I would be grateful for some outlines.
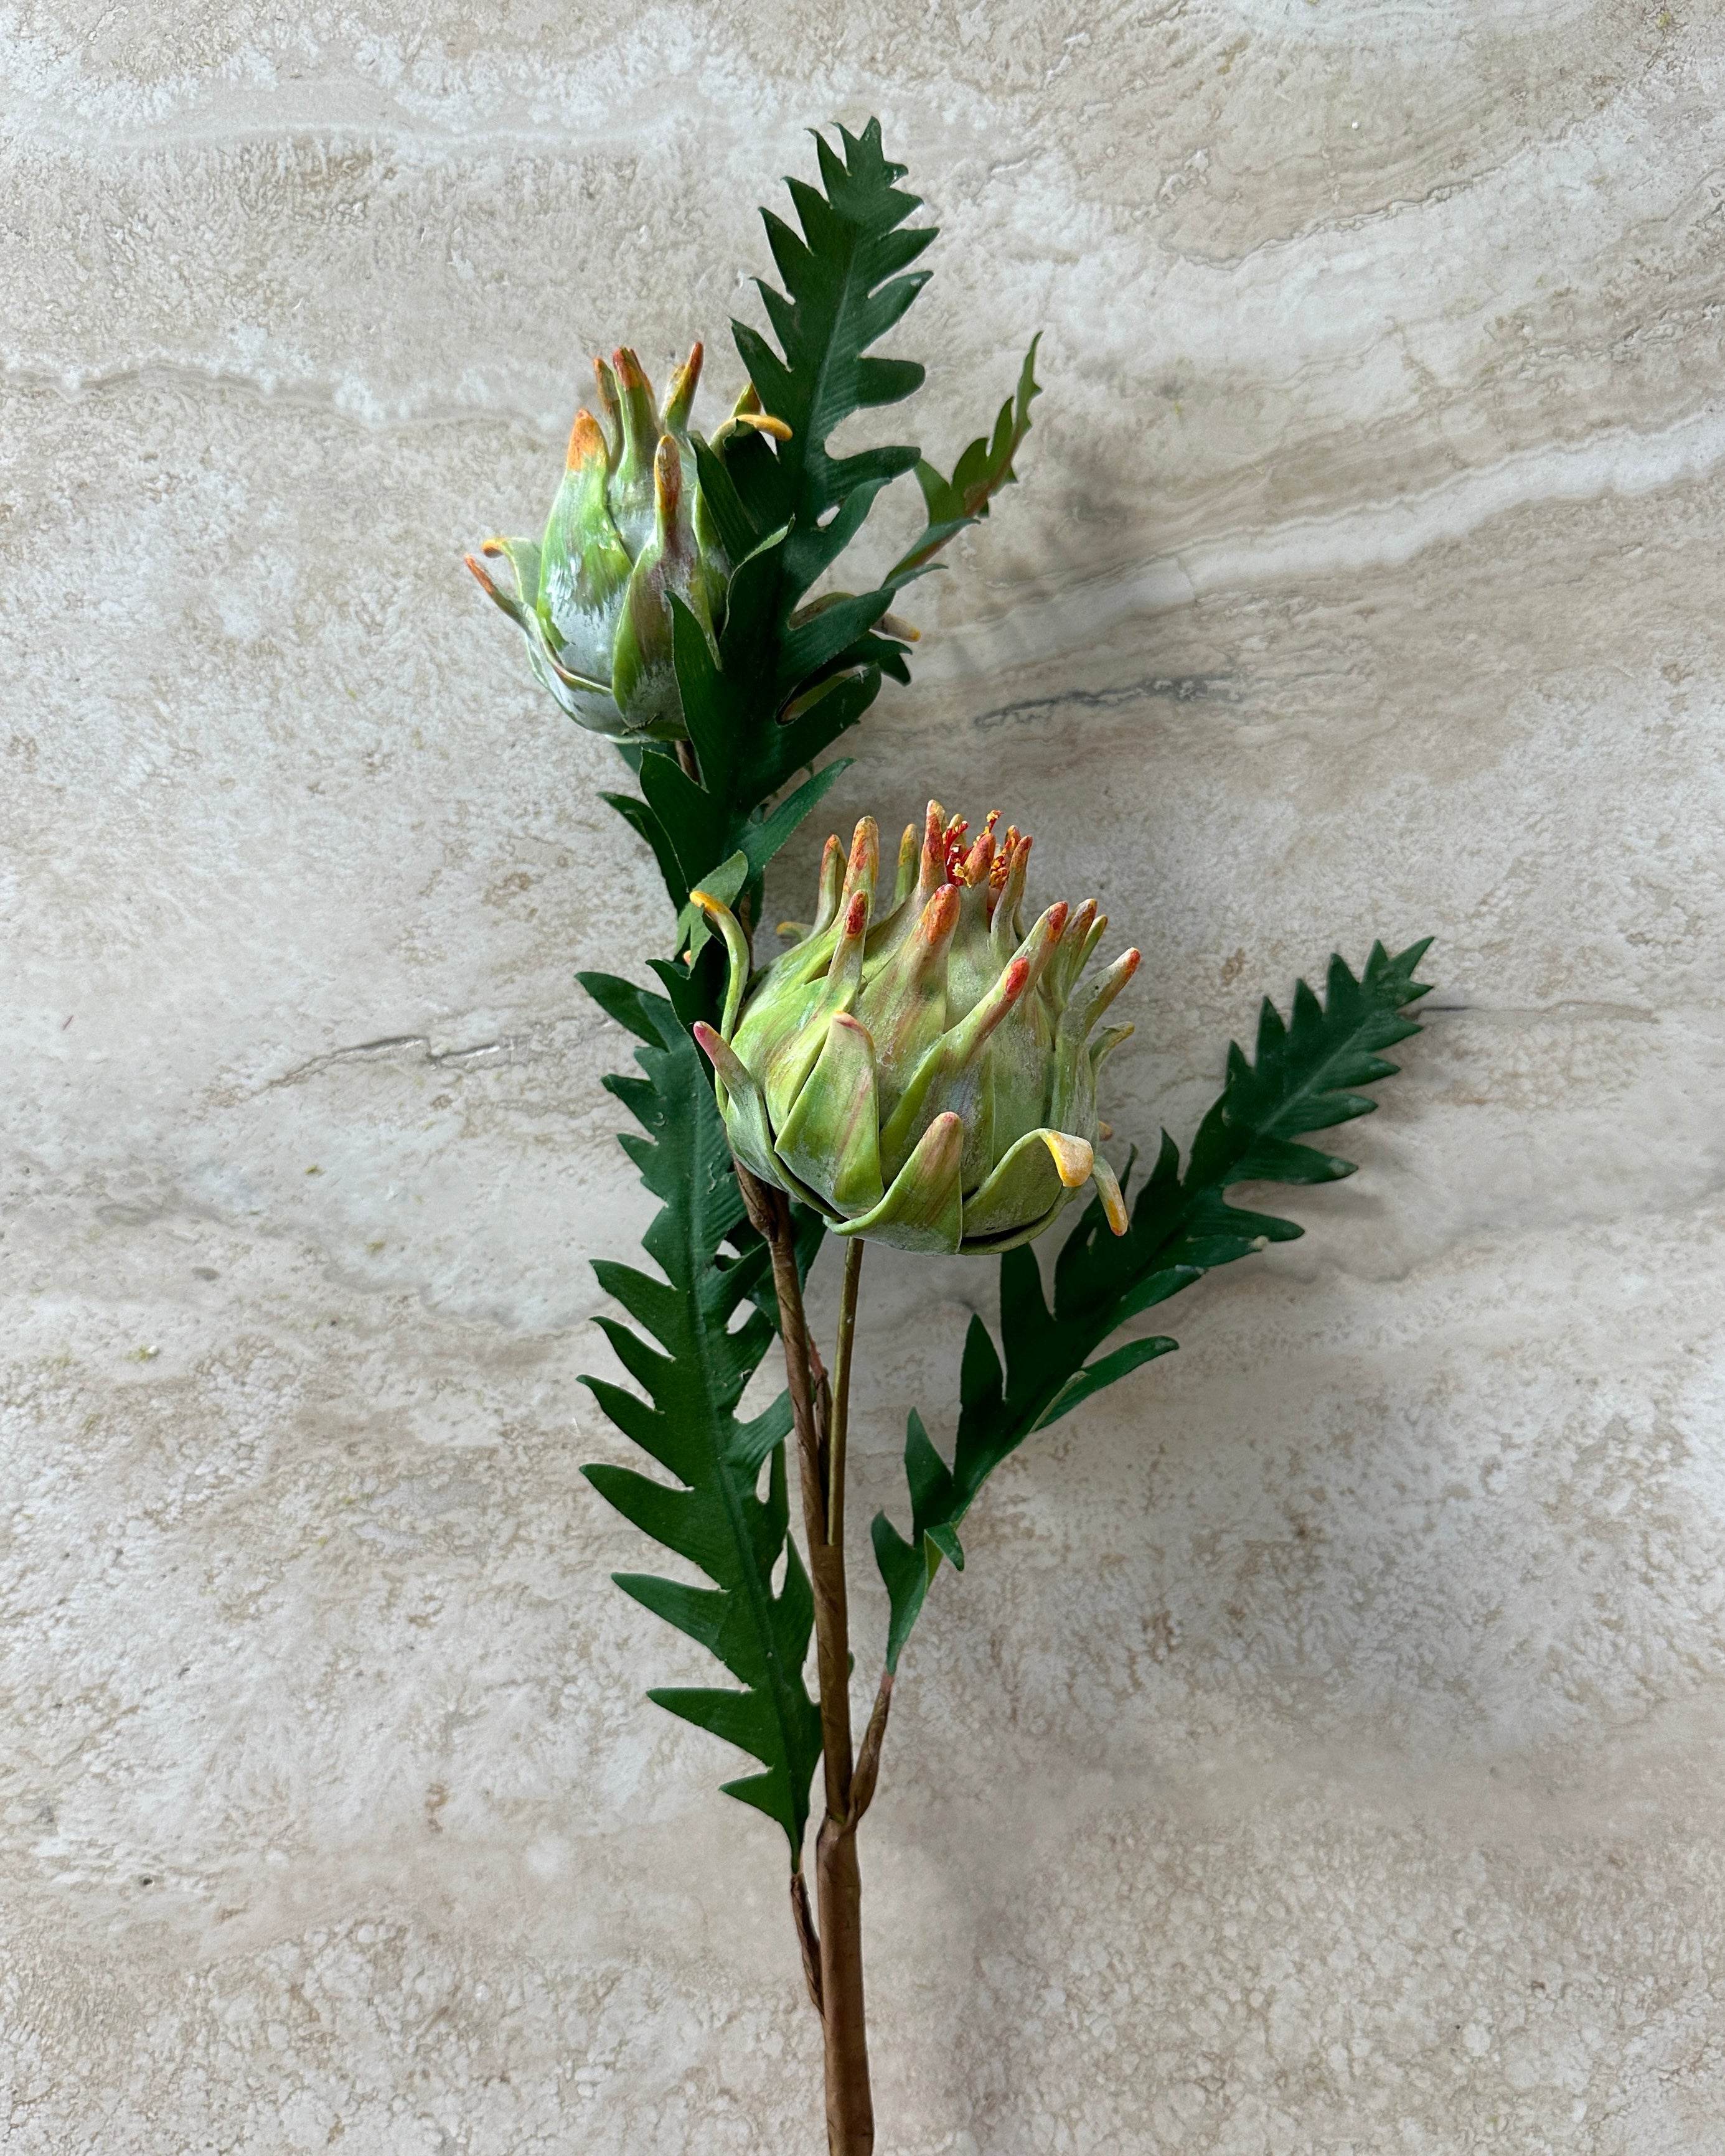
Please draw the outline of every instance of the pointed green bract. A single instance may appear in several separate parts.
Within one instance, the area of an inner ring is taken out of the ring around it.
[[[1251,1181],[1322,1182],[1353,1173],[1353,1163],[1292,1142],[1300,1135],[1372,1111],[1377,1103],[1358,1091],[1398,1070],[1379,1051],[1421,1030],[1404,1012],[1429,990],[1413,978],[1429,938],[1391,957],[1375,943],[1361,977],[1332,957],[1322,1004],[1304,983],[1296,984],[1291,1024],[1266,1000],[1261,1009],[1255,1061],[1230,1045],[1224,1091],[1202,1121],[1183,1175],[1174,1142],[1164,1133],[1157,1163],[1139,1193],[1125,1237],[1108,1235],[1101,1199],[1090,1204],[1059,1254],[1050,1312],[1034,1255],[1019,1246],[1001,1260],[999,1328],[1005,1367],[981,1318],[972,1318],[961,1371],[961,1409],[952,1467],[934,1451],[919,1417],[911,1415],[905,1457],[913,1521],[908,1542],[882,1512],[873,1522],[874,1548],[892,1605],[886,1666],[896,1669],[942,1553],[951,1555],[958,1526],[989,1474],[1028,1437],[1176,1343],[1162,1337],[1132,1342],[1091,1362],[1095,1352],[1117,1329],[1220,1265],[1304,1232],[1294,1222],[1230,1206],[1229,1187]]]
[[[691,425],[701,347],[673,379],[655,419],[649,384],[632,352],[596,362],[598,415],[579,413],[544,541],[490,540],[484,551],[508,561],[507,582],[470,557],[482,586],[524,634],[533,675],[578,722],[613,737],[643,783],[641,794],[603,794],[652,850],[676,911],[719,863],[741,850],[750,865],[740,910],[757,915],[763,868],[844,767],[814,762],[872,704],[884,674],[908,683],[908,631],[886,612],[896,593],[957,531],[985,514],[1029,429],[1035,345],[991,435],[971,445],[947,482],[907,444],[832,454],[831,436],[858,413],[900,401],[922,383],[922,367],[871,350],[901,321],[927,277],[916,264],[937,229],[906,222],[920,207],[871,121],[860,134],[815,139],[820,184],[787,181],[798,228],[762,211],[780,285],[758,285],[774,342],[747,324],[732,325],[750,382],[710,440]],[[869,592],[810,594],[860,529],[883,488],[916,471],[932,519],[911,559]],[[696,750],[693,775],[658,750],[684,739]],[[699,952],[704,936],[685,920],[679,947]],[[809,779],[768,809],[800,770]]]
[[[814,1619],[810,1586],[788,1531],[783,1443],[791,1419],[785,1394],[751,1421],[738,1420],[735,1409],[773,1337],[773,1324],[757,1305],[732,1325],[768,1284],[767,1251],[748,1225],[711,1082],[687,1029],[698,993],[685,977],[661,968],[670,1000],[607,974],[580,977],[594,999],[644,1044],[635,1053],[645,1077],[607,1080],[648,1134],[621,1141],[661,1207],[643,1241],[663,1278],[608,1262],[594,1267],[602,1285],[635,1322],[602,1322],[621,1363],[646,1398],[604,1379],[583,1378],[609,1419],[676,1483],[607,1464],[584,1470],[594,1486],[629,1519],[706,1574],[704,1589],[647,1575],[618,1575],[626,1592],[707,1648],[743,1688],[654,1691],[658,1703],[752,1753],[763,1771],[724,1785],[783,1827],[796,1864],[806,1828],[810,1779],[820,1751],[819,1718],[801,1676]],[[776,1592],[772,1578],[782,1559],[784,1579]]]
[[[698,343],[670,384],[661,413],[655,418],[650,386],[633,352],[619,350],[613,367],[596,362],[603,422],[585,408],[576,413],[563,472],[539,547],[523,540],[488,539],[481,552],[508,560],[516,588],[509,592],[470,556],[467,564],[489,596],[522,629],[533,674],[577,724],[622,742],[676,739],[685,732],[672,665],[670,596],[692,608],[711,639],[713,607],[723,604],[730,565],[701,509],[696,459],[686,425],[703,356]]]
[[[836,834],[824,855],[818,909],[822,924],[750,982],[747,948],[735,916],[712,891],[692,897],[723,930],[730,968],[721,1037],[700,1029],[734,1147],[756,1172],[820,1209],[835,1233],[927,1253],[995,1254],[1045,1231],[1074,1192],[1097,1176],[1117,1234],[1127,1224],[1110,1170],[1096,1167],[1097,1113],[1089,1031],[1140,963],[1134,948],[1080,992],[1079,979],[1107,924],[1094,904],[1050,906],[1026,935],[1021,911],[1031,839],[1012,826],[997,840],[998,812],[972,841],[968,824],[929,803],[920,847],[913,826],[905,831],[891,894],[880,888],[878,829],[870,818],[860,821],[840,884]]]

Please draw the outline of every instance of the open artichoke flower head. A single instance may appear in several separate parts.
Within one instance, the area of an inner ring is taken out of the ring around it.
[[[1082,989],[1079,979],[1107,924],[1094,904],[1050,906],[1024,934],[1020,916],[1031,839],[1012,828],[997,839],[998,812],[970,844],[967,824],[930,803],[922,839],[906,828],[891,898],[877,905],[878,829],[872,819],[859,823],[847,862],[836,836],[826,844],[816,921],[747,992],[747,943],[729,909],[703,892],[692,895],[724,934],[732,967],[721,1029],[697,1024],[695,1034],[714,1066],[719,1104],[737,1158],[756,1174],[819,1208],[836,1231],[925,1252],[997,1252],[1040,1235],[1078,1188],[1094,1179],[1114,1233],[1124,1234],[1127,1221],[1117,1178],[1096,1149],[1096,1070],[1132,1027],[1094,1028],[1140,963],[1131,949]]]
[[[721,623],[732,570],[700,495],[689,419],[704,356],[699,342],[672,378],[656,418],[651,385],[632,350],[619,349],[610,364],[595,359],[600,415],[578,411],[569,438],[565,470],[541,541],[491,537],[482,544],[484,555],[508,561],[516,589],[507,592],[473,556],[466,562],[488,594],[524,633],[532,671],[571,719],[612,739],[673,739],[685,734],[672,663],[671,593],[685,603],[712,644]],[[714,440],[742,426],[787,438],[784,424],[764,416],[751,388]]]

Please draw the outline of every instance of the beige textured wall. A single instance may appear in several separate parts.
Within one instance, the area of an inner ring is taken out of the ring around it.
[[[783,1909],[775,1833],[715,1794],[730,1765],[639,1696],[696,1675],[696,1654],[608,1586],[643,1547],[590,1493],[578,1465],[619,1444],[574,1384],[600,1348],[586,1262],[642,1224],[599,1077],[624,1052],[570,979],[634,963],[653,880],[621,824],[593,799],[617,767],[526,681],[518,649],[456,565],[542,511],[587,353],[626,336],[659,364],[694,330],[717,346],[764,264],[752,205],[808,167],[802,129],[880,110],[946,234],[907,343],[937,361],[913,424],[949,458],[1008,385],[1040,324],[1047,391],[1022,485],[919,605],[928,635],[915,693],[880,705],[835,807],[913,814],[927,792],[1033,824],[1045,894],[1096,891],[1147,953],[1111,1111],[1122,1134],[1186,1136],[1259,992],[1428,931],[1441,1011],[1367,1125],[1353,1181],[1295,1199],[1304,1241],[1207,1283],[1174,1306],[1184,1350],[1039,1440],[998,1476],[907,1661],[866,1855],[882,2156],[1704,2156],[1725,2118],[1724,41],[1702,0],[792,0],[786,8],[356,0],[278,18],[238,0],[23,0],[3,15],[4,1620],[0,1620],[0,2137],[19,2156],[340,2149],[356,2156],[813,2156],[817,2047]],[[856,1518],[891,1499],[906,1407],[949,1418],[968,1304],[988,1278],[963,1264],[872,1266]],[[785,860],[781,911],[795,906],[819,832]]]

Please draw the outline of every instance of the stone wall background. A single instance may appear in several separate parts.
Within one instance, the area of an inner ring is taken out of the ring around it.
[[[1121,1133],[1185,1137],[1231,1034],[1335,947],[1434,933],[1434,1007],[1303,1241],[1209,1281],[1168,1313],[1183,1350],[1028,1447],[999,1476],[906,1662],[865,1856],[882,2151],[1702,2156],[1725,2110],[1721,403],[1725,38],[1686,0],[1116,0],[768,11],[43,0],[4,14],[4,1628],[0,1628],[0,2141],[22,2155],[813,2152],[816,2036],[766,1825],[716,1792],[724,1755],[639,1697],[696,1672],[691,1648],[607,1584],[642,1547],[578,1477],[618,1443],[573,1382],[599,1363],[586,1259],[624,1254],[644,1219],[599,1087],[624,1053],[570,979],[577,966],[629,967],[654,897],[639,850],[594,795],[611,756],[527,685],[517,648],[458,567],[478,536],[533,527],[588,354],[629,336],[657,369],[698,331],[729,388],[723,327],[808,124],[879,112],[944,235],[902,341],[933,362],[915,436],[949,459],[1008,388],[1031,329],[1045,381],[1024,480],[932,586],[917,689],[887,694],[834,819],[914,815],[928,793],[1034,821],[1042,889],[1098,892],[1146,947],[1111,1112]],[[877,1262],[865,1320],[858,1520],[896,1495],[904,1410],[947,1416],[978,1268]],[[782,911],[797,906],[822,829],[780,865]]]

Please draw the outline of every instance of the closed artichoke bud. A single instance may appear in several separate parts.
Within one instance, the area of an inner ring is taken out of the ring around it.
[[[1025,932],[1022,914],[1030,839],[990,818],[977,839],[932,802],[920,845],[913,826],[906,831],[891,893],[881,891],[878,831],[871,819],[858,824],[848,860],[834,837],[823,856],[815,921],[749,989],[747,942],[728,908],[703,892],[692,894],[725,936],[731,969],[721,1027],[696,1026],[696,1037],[714,1066],[718,1102],[739,1162],[820,1211],[835,1231],[922,1251],[999,1252],[1041,1234],[1078,1188],[1094,1179],[1114,1233],[1127,1226],[1120,1187],[1097,1145],[1096,1070],[1132,1027],[1094,1029],[1140,962],[1131,949],[1092,983],[1080,979],[1106,925],[1093,903],[1050,906]]]
[[[676,739],[686,734],[671,664],[673,595],[688,606],[716,649],[731,572],[700,495],[689,418],[702,363],[700,343],[674,376],[656,417],[651,386],[633,351],[595,362],[599,413],[578,412],[570,435],[565,470],[541,542],[490,538],[481,552],[509,562],[516,588],[508,592],[471,556],[467,563],[488,594],[523,631],[533,672],[568,716],[613,739]],[[750,418],[744,423],[784,435],[782,423]]]

